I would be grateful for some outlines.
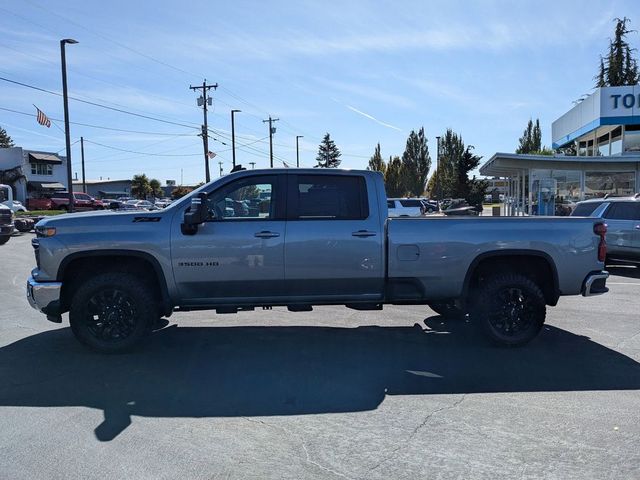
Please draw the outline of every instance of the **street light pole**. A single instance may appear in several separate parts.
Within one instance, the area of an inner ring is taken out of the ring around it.
[[[231,115],[232,137],[232,162],[234,169],[236,165],[236,159],[235,140],[235,135],[234,118],[234,114],[239,112],[240,114],[241,110],[233,109],[231,111]]]
[[[299,144],[298,142],[299,138],[304,138],[304,136],[296,136],[296,157],[297,161],[296,165],[299,169]]]
[[[78,42],[73,39],[63,39],[60,40],[63,93],[65,132],[66,151],[67,171],[68,195],[69,204],[68,205],[68,212],[74,212],[74,203],[72,177],[71,152],[69,118],[68,103],[67,82],[66,67],[65,44],[77,44]]]

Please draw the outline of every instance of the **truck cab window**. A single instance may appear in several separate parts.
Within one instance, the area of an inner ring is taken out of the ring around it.
[[[369,215],[366,185],[362,176],[314,175],[299,175],[297,183],[297,188],[295,192],[297,196],[297,212],[293,212],[293,219],[321,219],[354,220],[366,219]]]
[[[214,192],[208,198],[209,210],[215,214],[215,220],[232,221],[258,219],[274,219],[275,182],[264,177],[255,178],[241,179]]]

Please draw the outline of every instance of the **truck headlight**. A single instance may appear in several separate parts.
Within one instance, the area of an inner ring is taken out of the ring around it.
[[[38,237],[51,237],[55,235],[56,233],[56,228],[54,227],[40,226],[35,228]]]

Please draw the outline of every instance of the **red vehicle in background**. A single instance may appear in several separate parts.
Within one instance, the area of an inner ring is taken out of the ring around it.
[[[49,197],[43,196],[40,198],[29,198],[27,202],[28,208],[31,210],[68,210],[69,199],[67,192],[56,192]],[[76,211],[99,210],[104,209],[104,205],[102,201],[98,200],[83,192],[74,192],[74,208]]]

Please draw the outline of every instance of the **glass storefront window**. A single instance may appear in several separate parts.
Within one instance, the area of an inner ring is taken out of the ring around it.
[[[640,125],[629,125],[625,127],[624,151],[630,153],[640,153]]]
[[[589,156],[594,156],[594,141],[592,140],[588,140],[587,143],[587,151],[586,155]]]
[[[609,133],[598,138],[598,147],[597,152],[596,152],[598,156],[609,156]]]
[[[585,172],[585,199],[603,197],[607,194],[621,196],[633,195],[635,192],[635,172]]]
[[[532,195],[533,203],[532,214],[553,215],[568,215],[574,207],[576,202],[581,200],[581,171],[573,170],[532,170],[531,174],[532,182]],[[552,185],[555,191],[548,191]],[[550,201],[550,205],[546,204]]]
[[[611,132],[611,151],[610,155],[618,155],[622,153],[622,127],[618,127]]]
[[[586,142],[584,141],[580,141],[578,145],[578,156],[586,156],[587,151],[586,148]]]

